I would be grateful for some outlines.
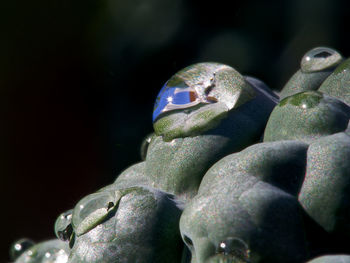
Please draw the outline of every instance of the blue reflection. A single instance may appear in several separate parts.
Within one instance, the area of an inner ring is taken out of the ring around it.
[[[153,122],[163,113],[172,110],[178,109],[182,109],[193,106],[197,104],[197,97],[196,92],[192,89],[188,87],[171,87],[167,86],[167,82],[160,91],[158,95],[154,106],[153,117]]]

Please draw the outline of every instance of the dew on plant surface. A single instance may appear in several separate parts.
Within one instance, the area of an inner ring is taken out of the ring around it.
[[[64,241],[68,240],[70,237],[72,233],[72,224],[71,226],[72,214],[73,210],[68,210],[60,215],[56,220],[54,229],[57,237],[58,238]]]
[[[141,159],[144,161],[146,159],[148,147],[151,142],[152,138],[154,134],[155,133],[150,133],[152,134],[149,134],[144,138],[142,143],[141,146],[140,151]]]
[[[238,238],[228,238],[225,240],[220,242],[217,247],[216,249],[216,253],[219,254],[226,256],[231,256],[238,259],[242,262],[249,262],[250,252],[247,244],[242,240]]]
[[[160,91],[158,95],[154,106],[153,117],[153,121],[157,120],[160,115],[169,111],[187,109],[195,106],[201,104],[206,104],[213,103],[217,101],[214,97],[209,96],[210,91],[215,85],[215,75],[209,79],[208,83],[198,83],[198,86],[194,85],[188,85],[185,80],[176,75],[174,75],[163,87]]]
[[[29,239],[24,238],[15,242],[11,245],[10,252],[10,256],[11,260],[15,260],[25,251],[34,245],[34,243],[33,241]]]
[[[335,50],[330,48],[324,47],[317,47],[307,52],[304,56],[301,61],[301,70],[306,73],[321,71],[329,68],[334,67],[340,63],[342,59],[342,56]]]
[[[43,258],[41,262],[44,263],[64,263],[68,262],[68,254],[62,249],[53,249],[55,250],[51,250],[45,253]]]
[[[73,229],[76,235],[79,236],[87,232],[102,222],[109,214],[113,212],[118,202],[121,194],[117,191],[102,191],[87,196],[77,203],[73,211],[72,218],[72,223]]]

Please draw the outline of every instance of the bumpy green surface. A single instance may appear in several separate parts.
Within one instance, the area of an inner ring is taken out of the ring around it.
[[[307,213],[327,231],[332,233],[336,233],[347,239],[350,232],[350,227],[349,223],[350,219],[350,162],[350,136],[345,133],[338,133],[320,139],[312,143],[308,150],[306,176],[299,196],[299,200]]]
[[[69,238],[72,249],[68,262],[175,262],[186,261],[186,253],[179,233],[178,224],[183,205],[195,196],[202,178],[211,165],[230,153],[239,151],[258,141],[262,134],[268,117],[276,103],[276,96],[261,82],[253,78],[249,78],[249,82],[235,70],[227,66],[213,63],[205,64],[201,63],[185,69],[173,77],[170,81],[183,81],[184,77],[189,85],[199,85],[208,77],[215,75],[215,85],[211,90],[211,95],[218,100],[209,107],[220,110],[225,104],[225,115],[215,126],[211,126],[211,115],[203,115],[203,111],[208,105],[194,107],[191,112],[185,111],[181,113],[178,111],[170,112],[160,118],[155,124],[155,130],[158,135],[154,134],[146,138],[141,151],[144,161],[134,165],[124,171],[112,185],[107,186],[95,193],[87,196],[77,203],[73,211],[71,225],[73,232]],[[160,121],[172,118],[180,118],[181,114],[202,117],[206,124],[204,130],[198,129],[198,123],[189,121],[186,126],[191,135],[185,137],[183,133],[179,138],[171,138],[167,132],[163,133],[157,128]],[[60,233],[67,228],[65,221],[58,220]],[[198,77],[196,72],[201,72]]]
[[[301,60],[300,68],[290,79],[285,85],[280,93],[280,98],[283,99],[289,96],[296,94],[300,92],[308,91],[317,90],[325,79],[332,73],[335,68],[342,60],[342,56],[336,50],[324,47],[317,47],[305,53],[305,54]]]
[[[295,140],[310,142],[323,136],[332,134],[338,132],[344,131],[347,127],[350,117],[350,107],[340,100],[321,93],[317,91],[305,91],[307,92],[298,93],[283,99],[273,111],[266,126],[264,136],[264,141]]]
[[[26,241],[18,241],[24,247],[13,246],[11,254],[14,262],[38,262],[65,263],[88,262],[125,263],[133,262],[144,263],[229,263],[238,262],[261,263],[350,262],[349,257],[342,254],[350,253],[348,245],[342,241],[349,238],[350,205],[350,125],[350,102],[348,98],[349,60],[342,61],[341,55],[336,50],[320,47],[307,52],[301,61],[301,69],[295,73],[281,92],[282,99],[278,104],[278,97],[262,82],[251,77],[244,77],[231,67],[215,63],[201,63],[185,68],[173,76],[167,83],[171,86],[182,87],[196,87],[196,92],[211,99],[209,103],[201,103],[188,107],[169,109],[158,116],[154,124],[155,133],[146,136],[141,148],[141,162],[130,167],[121,173],[113,183],[81,199],[72,210],[62,213],[57,219],[55,225],[56,236],[61,239],[43,242],[33,246]]]
[[[319,91],[339,99],[350,105],[350,60],[348,59],[347,59],[335,69],[333,73],[325,80],[319,89]]]
[[[181,208],[175,200],[175,197],[155,189],[142,187],[134,187],[121,190],[116,190],[121,193],[118,207],[112,208],[103,221],[96,225],[95,221],[90,225],[91,229],[76,236],[70,256],[69,262],[150,262],[156,263],[164,262],[164,258],[168,258],[168,262],[180,262],[183,247],[179,237],[178,222],[181,212]],[[79,224],[84,223],[84,218],[78,218],[74,223],[74,209],[73,216],[73,228],[75,232],[79,228]],[[95,213],[96,208],[90,212]],[[102,191],[98,193],[104,193],[107,191]]]
[[[287,141],[285,142],[263,143],[252,146],[241,152],[227,156],[214,165],[207,173],[203,179],[197,196],[187,205],[181,217],[180,227],[183,238],[192,252],[192,263],[202,262],[217,257],[223,257],[217,251],[220,242],[230,238],[237,238],[243,241],[250,251],[250,256],[246,259],[252,262],[297,262],[306,257],[306,247],[301,216],[301,210],[295,197],[272,185],[285,185],[287,190],[295,194],[300,187],[306,159],[307,145],[301,142]],[[229,263],[236,258],[235,254],[225,256]],[[287,182],[291,183],[295,186],[287,186]]]

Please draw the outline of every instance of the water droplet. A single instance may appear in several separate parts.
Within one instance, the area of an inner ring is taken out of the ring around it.
[[[182,71],[174,75],[169,81],[165,83],[158,95],[154,106],[153,117],[153,123],[163,114],[175,110],[181,110],[193,107],[200,104],[204,104],[213,103],[217,102],[217,99],[209,95],[210,92],[215,85],[215,77],[208,78],[208,81],[201,82],[196,85],[188,85],[185,80],[181,77]]]
[[[68,240],[70,237],[73,231],[71,223],[72,215],[72,210],[68,210],[60,215],[56,220],[54,229],[55,231],[56,237],[64,241]]]
[[[245,262],[248,262],[248,260],[250,256],[250,252],[247,244],[242,240],[238,238],[227,238],[227,239],[219,243],[219,244],[216,251],[217,254],[222,254],[224,255],[236,257]]]
[[[31,240],[23,238],[13,243],[10,249],[10,256],[11,260],[15,261],[23,252],[27,250],[34,245],[34,242]]]
[[[44,258],[39,262],[46,263],[64,263],[68,262],[68,255],[66,251],[62,249],[50,249],[49,251],[45,253]]]
[[[72,223],[73,229],[77,236],[81,235],[87,232],[93,228],[105,219],[109,213],[111,213],[114,209],[119,200],[120,196],[116,194],[120,192],[110,191],[101,191],[87,196],[80,201],[76,206],[73,211],[72,219]]]
[[[144,161],[146,159],[148,147],[151,142],[152,138],[154,135],[154,133],[150,133],[152,134],[149,134],[143,139],[140,150],[141,159]]]
[[[342,60],[342,56],[335,50],[330,48],[324,47],[317,47],[307,52],[304,56],[301,61],[301,70],[306,73],[321,71],[329,68],[334,67],[339,64]]]
[[[283,107],[287,105],[291,105],[302,108],[303,109],[310,109],[315,107],[320,103],[323,98],[323,94],[317,91],[304,91],[306,92],[301,92],[290,96],[283,99],[279,104],[280,107]]]
[[[191,239],[186,235],[184,235],[183,238],[184,241],[187,246],[191,251],[193,247],[193,243]]]

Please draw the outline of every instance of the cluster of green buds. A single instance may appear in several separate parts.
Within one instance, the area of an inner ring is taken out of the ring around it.
[[[323,46],[308,51],[302,59],[300,68],[287,83],[278,96],[261,81],[255,78],[242,75],[230,66],[217,63],[201,63],[190,66],[178,72],[165,83],[156,100],[153,115],[154,132],[146,137],[141,147],[142,161],[128,168],[119,175],[113,183],[81,199],[74,208],[61,214],[56,220],[55,231],[57,238],[36,244],[26,239],[16,242],[11,249],[12,260],[17,263],[76,263],[80,262],[131,263],[265,263],[319,263],[350,262],[350,248],[343,242],[349,235],[350,205],[350,135],[348,125],[350,117],[350,63],[334,50]]]

